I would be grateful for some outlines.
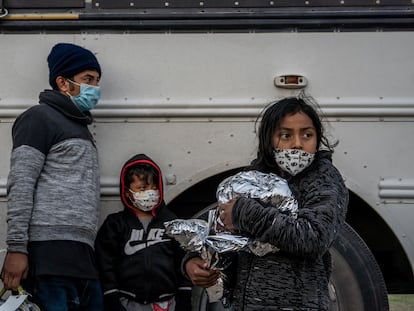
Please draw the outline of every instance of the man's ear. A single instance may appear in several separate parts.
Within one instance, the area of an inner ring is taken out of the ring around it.
[[[56,80],[55,80],[59,91],[62,93],[64,93],[66,95],[70,90],[69,81],[65,78],[61,76],[56,77]]]

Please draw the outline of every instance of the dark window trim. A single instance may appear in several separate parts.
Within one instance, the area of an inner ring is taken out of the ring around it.
[[[85,8],[85,0],[3,0],[4,6],[8,9],[37,9],[66,8]]]
[[[287,30],[304,31],[346,31],[369,30],[376,31],[380,30],[389,31],[414,29],[414,6],[408,7],[357,7],[339,8],[335,7],[311,8],[264,8],[188,9],[184,8],[166,9],[140,9],[131,10],[86,8],[81,10],[59,10],[37,10],[35,14],[39,14],[39,19],[25,19],[23,14],[33,11],[23,10],[9,10],[10,17],[14,15],[14,18],[7,18],[0,19],[0,30],[7,31],[75,31],[84,30],[103,31],[108,30],[131,31],[268,31],[283,31]],[[61,14],[62,18],[47,19],[47,13]],[[22,18],[15,18],[20,14]]]

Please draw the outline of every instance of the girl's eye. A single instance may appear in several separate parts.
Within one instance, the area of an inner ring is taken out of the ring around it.
[[[306,138],[312,138],[314,136],[313,133],[305,133],[304,136]]]
[[[286,133],[282,133],[279,135],[281,139],[285,139],[285,140],[289,138],[289,134]]]

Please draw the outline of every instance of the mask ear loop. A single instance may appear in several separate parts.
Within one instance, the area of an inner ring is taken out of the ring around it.
[[[76,82],[71,80],[72,79],[66,78],[66,80],[73,84],[80,86],[81,85]],[[75,95],[70,94],[67,90],[65,93],[65,94],[70,97],[72,97]]]
[[[125,191],[125,195],[127,199],[128,198],[131,202],[131,198],[129,194],[130,193],[134,194],[133,193],[133,191],[131,189],[127,188],[128,191]]]
[[[68,78],[66,79],[71,83],[80,87],[81,85],[81,84],[74,81]]]

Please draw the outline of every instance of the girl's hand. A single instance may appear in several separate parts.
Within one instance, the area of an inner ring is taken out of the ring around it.
[[[218,211],[220,219],[224,225],[225,230],[234,233],[234,227],[232,221],[232,210],[237,198],[234,198],[228,202],[220,205],[218,207]]]

